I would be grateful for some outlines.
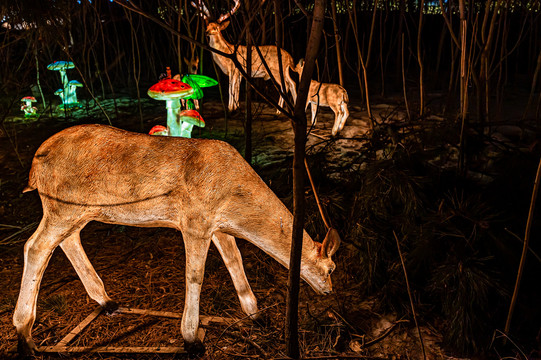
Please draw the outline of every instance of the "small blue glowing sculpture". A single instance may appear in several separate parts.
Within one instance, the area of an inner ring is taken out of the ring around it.
[[[75,80],[69,81],[65,70],[71,69],[75,67],[73,62],[65,61],[55,61],[47,66],[48,69],[54,71],[59,71],[63,87],[55,92],[55,95],[58,95],[62,99],[62,104],[58,108],[65,111],[75,108],[79,107],[79,104],[77,100],[76,89],[83,86],[81,83]]]
[[[24,113],[25,118],[32,117],[37,115],[37,108],[31,103],[36,102],[36,99],[32,96],[27,96],[21,99],[23,103],[21,107],[21,111],[25,112]]]

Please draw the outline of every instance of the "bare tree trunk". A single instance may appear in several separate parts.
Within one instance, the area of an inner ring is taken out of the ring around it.
[[[419,66],[419,89],[420,103],[419,116],[422,118],[424,114],[424,94],[423,63],[421,48],[421,37],[423,21],[424,4],[424,0],[420,0],[419,7],[419,19],[417,39],[417,58]]]
[[[287,356],[297,360],[300,356],[298,337],[298,302],[300,282],[300,271],[302,248],[305,209],[304,198],[304,181],[305,177],[304,166],[306,135],[306,118],[305,105],[308,94],[310,83],[321,38],[324,20],[325,0],[316,0],[314,5],[312,26],[306,52],[304,69],[299,86],[298,95],[294,111],[295,147],[293,165],[293,186],[294,214],[291,251],[289,271],[286,316],[285,332]]]
[[[406,81],[404,63],[404,33],[402,33],[401,36],[401,62],[402,76],[403,92],[405,104],[407,115],[407,119],[411,121],[411,115],[407,96]]]
[[[468,105],[467,86],[467,74],[466,55],[467,23],[465,9],[465,0],[459,0],[460,24],[461,24],[460,33],[460,45],[461,49],[460,58],[460,108],[461,128],[459,146],[458,173],[463,173],[465,161],[464,156],[464,134],[466,123]]]
[[[533,100],[534,94],[537,87],[537,80],[541,71],[541,48],[537,57],[537,63],[532,79],[532,83],[531,85],[530,92],[527,105],[525,109],[522,117],[523,121],[527,114],[527,112],[530,107]]]
[[[245,25],[248,27],[246,33],[246,45],[247,49],[246,68],[247,78],[245,91],[246,91],[245,97],[246,107],[244,128],[245,136],[245,160],[251,164],[252,160],[252,94],[250,82],[251,78],[252,70],[252,37],[251,35],[250,22]],[[250,5],[249,1],[245,1],[246,10],[247,14],[250,14]]]
[[[339,82],[341,86],[344,86],[343,72],[342,65],[342,60],[340,42],[340,38],[337,21],[336,8],[336,0],[331,0],[331,7],[332,11],[333,25],[335,40],[335,44],[337,57],[337,61],[339,77]]]
[[[355,3],[353,5],[353,9],[348,8],[348,13],[350,21],[353,25],[353,33],[355,38],[358,58],[359,64],[359,72],[358,76],[361,90],[361,93],[364,89],[368,116],[370,121],[370,125],[371,129],[374,129],[374,119],[371,112],[371,107],[369,99],[368,84],[366,67],[363,58],[361,51],[361,47],[360,42],[358,35],[358,30],[356,14]],[[362,83],[361,85],[361,80],[360,71],[362,67],[364,88]]]

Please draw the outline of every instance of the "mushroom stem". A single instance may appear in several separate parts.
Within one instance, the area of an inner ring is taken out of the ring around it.
[[[68,88],[68,85],[69,81],[67,76],[66,71],[65,69],[60,69],[59,72],[61,77],[62,85],[63,83],[63,88],[66,89]]]
[[[76,86],[70,84],[67,93],[67,95],[65,103],[68,104],[76,104],[78,103],[77,99],[76,90]]]
[[[195,125],[193,125],[189,123],[180,121],[180,128],[181,128],[180,132],[180,136],[187,138],[191,138],[191,133],[194,126]]]
[[[177,119],[178,113],[181,108],[179,98],[167,100],[166,99],[167,119],[167,126],[169,130],[169,136],[181,136],[181,129],[177,123]]]

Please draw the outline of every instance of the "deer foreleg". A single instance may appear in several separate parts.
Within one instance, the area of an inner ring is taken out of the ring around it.
[[[119,306],[112,301],[106,292],[102,281],[90,262],[81,244],[80,239],[79,231],[77,231],[65,239],[60,245],[66,256],[69,260],[77,273],[90,297],[109,311],[114,311]]]
[[[253,319],[257,319],[258,313],[257,301],[248,282],[244,269],[242,261],[242,257],[235,240],[233,236],[218,232],[213,235],[212,240],[220,253],[229,272],[238,295],[243,311]]]
[[[184,310],[181,325],[181,330],[185,343],[186,350],[191,353],[198,353],[204,351],[204,347],[197,335],[199,326],[199,305],[201,288],[204,276],[204,267],[211,239],[210,235],[206,235],[189,231],[183,231],[183,237],[185,246],[186,258],[186,293]]]
[[[42,278],[48,263],[54,250],[69,234],[71,229],[55,227],[44,217],[34,234],[29,238],[24,247],[24,267],[20,291],[13,317],[13,323],[16,328],[18,336],[18,350],[20,355],[28,355],[33,353],[37,349],[31,335],[31,330],[36,317],[36,309],[37,299]]]
[[[311,102],[311,122],[313,126],[315,126],[317,119],[316,120],[317,109],[318,107],[316,103]]]
[[[239,101],[240,85],[241,79],[239,71],[232,71],[229,77],[229,103],[228,108],[230,112],[236,110],[239,106]]]

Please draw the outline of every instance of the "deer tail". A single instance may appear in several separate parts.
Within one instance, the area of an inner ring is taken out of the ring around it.
[[[296,72],[300,76],[302,73],[303,68],[304,64],[304,59],[302,59],[295,65],[294,69],[292,66],[292,70]]]
[[[36,187],[32,180],[33,179],[29,179],[29,183],[28,184],[22,191],[24,193],[32,191],[36,189]]]
[[[34,158],[31,169],[30,170],[28,182],[27,186],[21,191],[24,193],[29,192],[34,190],[37,189],[37,181],[36,170],[37,162],[35,158]],[[38,154],[36,154],[37,158]]]

